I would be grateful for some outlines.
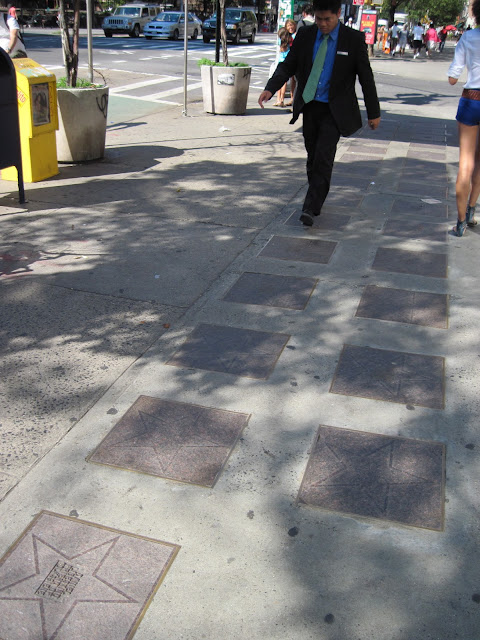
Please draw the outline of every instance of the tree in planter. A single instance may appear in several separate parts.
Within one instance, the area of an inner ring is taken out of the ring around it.
[[[225,11],[225,0],[220,0],[220,37],[222,49],[223,63],[228,67],[228,61],[227,38],[226,26]]]
[[[65,8],[65,0],[59,0],[60,28],[61,28],[62,46],[67,81],[67,85],[72,88],[76,87],[78,70],[79,56],[79,38],[80,16],[80,0],[74,0],[73,6],[74,12],[74,19],[71,38]]]

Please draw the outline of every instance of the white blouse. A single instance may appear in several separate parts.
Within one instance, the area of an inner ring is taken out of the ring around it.
[[[465,66],[467,67],[467,80],[465,84],[465,88],[480,89],[480,29],[476,28],[464,32],[456,46],[454,59],[448,70],[447,75],[453,78],[459,78]]]

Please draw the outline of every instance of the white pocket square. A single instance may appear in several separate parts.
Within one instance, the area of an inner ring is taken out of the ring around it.
[[[348,52],[346,51],[337,51],[337,55],[341,55],[348,56]]]

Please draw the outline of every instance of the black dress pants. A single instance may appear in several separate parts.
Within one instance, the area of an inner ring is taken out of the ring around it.
[[[328,104],[316,101],[312,101],[303,107],[303,133],[305,146],[307,153],[307,175],[309,187],[303,206],[303,210],[315,215],[319,214],[329,191],[333,166],[337,145],[340,137],[340,133],[332,116]]]

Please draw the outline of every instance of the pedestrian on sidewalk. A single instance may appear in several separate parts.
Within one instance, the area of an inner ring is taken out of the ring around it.
[[[423,41],[424,29],[419,21],[415,27],[414,26],[413,33],[413,46],[414,54],[413,59],[417,58],[420,54],[421,49]]]
[[[405,49],[407,44],[408,36],[408,28],[405,24],[403,28],[399,33],[399,53],[400,57],[404,57]]]
[[[465,66],[467,67],[467,79],[459,103],[456,118],[458,122],[459,138],[459,167],[456,184],[457,222],[453,230],[457,236],[462,237],[467,226],[474,227],[477,223],[475,216],[475,206],[480,193],[480,149],[479,142],[480,108],[480,28],[465,31],[455,49],[454,59],[448,70],[448,80],[451,85],[455,85]],[[480,26],[480,0],[474,0],[471,10],[477,25]]]
[[[0,15],[0,47],[6,51],[10,56],[12,58],[26,58],[27,56],[26,50],[20,35],[20,29],[18,21],[13,15],[2,12]]]
[[[439,36],[439,41],[440,39],[439,46],[439,53],[443,52],[448,33],[444,26],[440,31]]]
[[[392,55],[392,57],[394,57],[396,52],[396,48],[398,44],[399,33],[399,29],[397,21],[395,21],[392,26],[390,32],[390,51]]]
[[[376,129],[380,122],[380,109],[375,85],[363,33],[349,28],[340,23],[341,0],[313,0],[315,24],[300,30],[285,61],[280,63],[257,100],[261,108],[276,93],[291,76],[297,75],[298,84],[294,99],[292,125],[303,112],[303,133],[307,156],[308,189],[300,218],[301,222],[308,227],[313,225],[314,217],[319,215],[329,190],[334,160],[339,137],[351,135],[361,128],[362,121],[355,89],[357,76],[362,88],[370,129]]]
[[[288,19],[285,24],[285,27],[290,36],[289,43],[289,51],[291,47],[296,36],[297,28],[297,23],[292,19]],[[294,96],[296,85],[296,79],[294,75],[290,80],[290,98],[289,102],[285,103],[285,106],[288,107],[293,105]]]
[[[377,29],[376,40],[377,48],[378,52],[383,46],[384,42],[384,37],[385,27],[381,24]]]
[[[297,23],[297,32],[301,28],[305,26],[310,26],[314,23],[313,8],[311,4],[304,4],[302,10],[302,17]]]
[[[282,27],[278,32],[278,46],[277,59],[278,63],[283,62],[286,58],[290,49],[290,35],[286,28]],[[283,108],[285,106],[284,99],[287,87],[287,81],[279,90],[277,96],[277,100],[274,105],[274,106]]]
[[[432,54],[435,50],[436,52],[437,44],[439,41],[439,37],[435,28],[433,21],[430,26],[425,35],[425,39],[426,53],[427,57],[431,57]]]

